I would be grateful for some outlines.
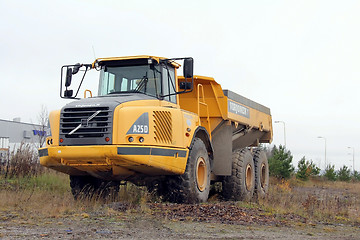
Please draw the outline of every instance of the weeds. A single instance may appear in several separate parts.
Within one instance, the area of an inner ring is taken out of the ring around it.
[[[149,203],[161,202],[161,198],[153,193],[149,193],[145,187],[139,187],[130,183],[121,186],[114,202],[105,202],[98,198],[82,199],[77,201],[73,199],[69,185],[69,176],[50,170],[33,171],[32,174],[19,174],[25,172],[19,168],[10,175],[10,170],[8,176],[0,175],[0,219],[10,219],[14,217],[31,219],[44,217],[57,218],[72,216],[87,218],[91,212],[102,212],[106,215],[121,215],[124,211],[130,214],[134,211],[146,214],[151,214]],[[249,209],[259,208],[263,210],[265,215],[283,216],[289,214],[298,216],[311,222],[315,221],[332,222],[343,222],[360,224],[360,182],[337,182],[327,181],[322,178],[312,178],[305,182],[293,177],[287,180],[272,178],[267,198],[251,203],[240,202],[234,203],[237,207]],[[218,195],[212,195],[211,204],[221,201]],[[19,173],[18,177],[15,173]]]
[[[45,168],[40,165],[37,151],[31,144],[25,143],[21,143],[20,146],[12,151],[5,166],[1,169],[3,174],[5,178],[25,177],[28,176],[35,176],[42,173]]]
[[[306,182],[300,182],[295,180],[275,182],[271,185],[268,198],[259,203],[276,213],[286,213],[297,214],[311,220],[324,221],[345,221],[360,224],[359,218],[360,194],[360,184],[355,182],[354,183],[340,182],[331,182],[317,179]]]

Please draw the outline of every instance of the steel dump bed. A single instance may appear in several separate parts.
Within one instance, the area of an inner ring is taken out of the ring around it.
[[[262,105],[240,95],[229,90],[223,90],[224,95],[227,97],[227,115],[229,119],[241,123],[239,124],[248,125],[258,129],[262,131],[268,132],[272,129],[270,109]]]
[[[220,85],[213,78],[200,76],[194,76],[194,89],[192,93],[184,94],[179,95],[180,104],[181,108],[198,114],[201,119],[201,125],[210,128],[211,132],[213,132],[226,122],[235,124],[233,132],[234,135],[241,130],[239,128],[243,130],[242,140],[250,139],[245,143],[247,144],[254,139],[259,143],[268,143],[272,141],[272,121],[270,109],[249,99],[229,90],[223,90]],[[181,77],[179,81],[184,81]],[[253,134],[246,134],[251,132]]]

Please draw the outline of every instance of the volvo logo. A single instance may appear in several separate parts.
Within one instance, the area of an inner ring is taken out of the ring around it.
[[[88,127],[89,125],[89,121],[91,120],[98,115],[101,111],[102,110],[99,110],[97,111],[92,115],[86,119],[81,119],[81,123],[68,134],[68,135],[72,135],[74,133],[79,129],[82,127]]]
[[[89,120],[87,119],[81,119],[81,126],[84,127],[88,127],[89,125]]]

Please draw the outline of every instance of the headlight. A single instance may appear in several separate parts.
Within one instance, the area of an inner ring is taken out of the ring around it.
[[[49,120],[48,123],[46,127],[45,126],[46,136],[48,136],[48,137],[52,135],[51,133],[51,129],[50,122]]]

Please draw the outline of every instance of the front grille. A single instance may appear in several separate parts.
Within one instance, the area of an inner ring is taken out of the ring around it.
[[[104,139],[111,136],[112,120],[112,111],[107,107],[84,107],[80,108],[64,108],[61,113],[60,130],[60,137],[62,137],[69,142],[67,143],[73,145],[80,145],[93,143],[94,144],[101,144]],[[98,139],[100,137],[102,141],[92,141],[89,139]],[[82,139],[82,142],[78,141],[75,142],[70,139]],[[64,141],[64,145],[68,145]]]
[[[160,143],[164,143],[171,144],[172,142],[172,119],[171,112],[167,111],[155,111],[153,112],[154,122],[154,138],[156,142]]]

